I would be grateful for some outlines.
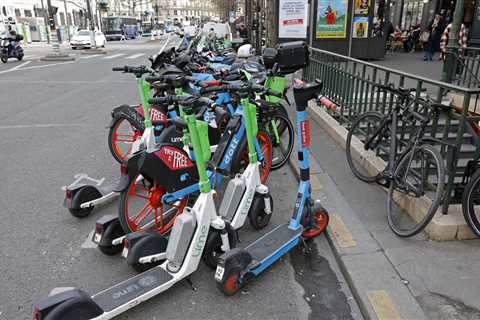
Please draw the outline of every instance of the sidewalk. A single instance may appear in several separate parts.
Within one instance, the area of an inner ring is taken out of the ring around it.
[[[433,61],[423,61],[424,53],[422,52],[407,53],[401,52],[394,52],[392,53],[387,53],[384,60],[377,61],[373,62],[378,65],[398,70],[420,76],[436,80],[440,80],[443,66],[443,61],[438,61],[439,53],[435,54]]]
[[[397,291],[402,291],[398,283],[407,288],[409,293],[421,307],[426,317],[430,319],[454,320],[480,319],[480,272],[480,257],[478,253],[480,246],[480,240],[445,242],[427,241],[423,235],[408,239],[397,238],[390,230],[386,221],[386,193],[376,185],[370,185],[362,182],[353,176],[346,161],[344,149],[335,143],[333,139],[313,121],[312,124],[312,154],[333,184],[329,189],[327,184],[323,184],[326,198],[344,198],[351,210],[343,210],[343,221],[358,246],[370,246],[368,254],[362,252],[362,259],[353,260],[354,254],[340,256],[340,259],[350,258],[350,264],[346,266],[346,272],[352,274],[361,273],[365,266],[375,264],[373,257],[376,252],[385,256],[389,263],[380,265],[367,271],[368,279],[357,281],[353,286],[369,286],[369,281],[378,282],[383,272],[376,271],[393,268],[395,272],[388,281],[382,280],[384,286],[397,287]],[[405,315],[405,310],[401,309],[402,301],[395,300],[397,292],[391,290],[390,295],[403,319],[416,320],[417,316],[413,318]],[[366,245],[367,238],[375,243]],[[423,68],[424,73],[435,71]],[[371,255],[373,260],[365,261]],[[405,68],[413,68],[405,63]],[[425,62],[434,65],[438,62]],[[365,229],[368,234],[361,234]],[[397,60],[398,66],[403,66]],[[420,60],[419,65],[424,62]],[[401,296],[405,297],[403,291]]]

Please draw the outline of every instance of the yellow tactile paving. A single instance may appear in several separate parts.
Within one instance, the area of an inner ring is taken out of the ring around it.
[[[338,245],[343,248],[354,247],[358,244],[353,238],[342,219],[338,214],[331,214],[329,224],[330,230],[331,230]]]
[[[367,291],[367,296],[379,320],[400,320],[401,318],[396,308],[387,292],[384,290],[376,290],[374,291]]]

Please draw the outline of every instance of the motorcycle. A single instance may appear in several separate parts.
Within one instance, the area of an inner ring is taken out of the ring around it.
[[[12,37],[0,38],[1,43],[0,50],[0,59],[3,63],[7,63],[8,59],[11,58],[16,58],[20,61],[22,60],[24,56],[24,52],[22,47],[20,46],[19,42],[23,40],[23,36],[21,35],[16,35],[13,39]],[[11,48],[11,42],[14,42],[13,48]]]

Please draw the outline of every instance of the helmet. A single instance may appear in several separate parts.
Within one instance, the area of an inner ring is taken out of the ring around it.
[[[244,44],[238,48],[237,55],[238,58],[248,58],[252,56],[253,55],[252,48],[251,44]]]

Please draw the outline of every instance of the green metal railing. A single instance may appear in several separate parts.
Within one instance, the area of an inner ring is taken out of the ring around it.
[[[480,69],[480,48],[474,48],[468,47],[460,53],[456,54],[456,58],[454,61],[454,68],[453,83],[463,87],[474,88],[480,87],[480,79],[479,75]]]
[[[437,116],[432,121],[427,134],[431,136],[454,145],[457,152],[451,153],[452,149],[439,146],[440,151],[447,162],[446,166],[448,173],[445,189],[443,212],[447,213],[450,204],[456,187],[458,186],[464,173],[465,162],[471,159],[478,160],[480,156],[480,139],[476,129],[476,123],[480,120],[480,116],[468,111],[475,110],[480,92],[480,88],[470,88],[442,82],[422,77],[377,65],[319,49],[311,49],[310,63],[303,73],[306,80],[322,79],[324,85],[323,94],[337,104],[338,108],[333,115],[337,121],[348,129],[351,123],[360,115],[368,111],[378,111],[382,113],[386,113],[393,109],[395,103],[393,95],[378,90],[378,85],[393,84],[398,87],[415,88],[417,98],[427,94],[436,103],[451,104],[451,97],[455,97],[457,102],[460,101],[460,105],[452,108],[441,117]],[[398,131],[398,136],[405,144],[412,131],[412,126],[402,122]]]

